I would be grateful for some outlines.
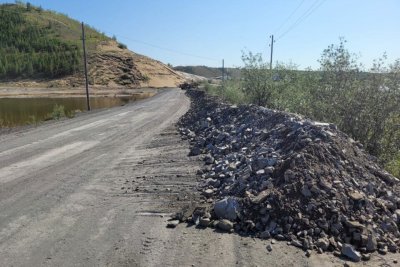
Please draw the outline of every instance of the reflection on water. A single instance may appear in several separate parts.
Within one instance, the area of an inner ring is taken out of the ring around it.
[[[10,127],[20,125],[35,123],[46,120],[51,119],[53,110],[55,109],[56,105],[64,107],[64,109],[66,116],[71,117],[77,112],[84,111],[86,110],[86,98],[82,97],[71,97],[67,98],[0,98],[0,127]],[[129,102],[149,97],[152,96],[149,94],[137,94],[137,95],[122,97],[95,97],[90,99],[91,109],[107,108],[123,105]]]

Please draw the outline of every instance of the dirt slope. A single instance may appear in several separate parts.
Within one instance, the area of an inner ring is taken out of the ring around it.
[[[101,43],[96,50],[90,57],[90,71],[91,83],[97,86],[107,86],[114,87],[118,86],[133,87],[175,87],[185,80],[181,75],[164,64],[160,62],[139,54],[137,54],[126,49],[121,49],[115,41],[107,41]]]

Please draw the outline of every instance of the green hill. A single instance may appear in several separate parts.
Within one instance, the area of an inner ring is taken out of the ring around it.
[[[83,59],[82,50],[81,23],[70,18],[66,15],[34,6],[28,3],[17,2],[17,4],[0,4],[0,82],[7,87],[11,84],[18,84],[22,86],[73,87],[83,85]],[[133,88],[150,86],[155,87],[171,87],[181,83],[183,79],[179,74],[160,62],[144,56],[129,51],[126,46],[86,25],[85,29],[89,68],[89,83],[94,86],[104,87],[128,87]]]

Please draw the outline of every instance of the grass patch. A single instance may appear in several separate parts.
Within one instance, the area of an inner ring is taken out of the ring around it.
[[[242,89],[242,84],[237,80],[228,80],[230,81],[225,81],[220,85],[212,84],[208,82],[204,82],[203,85],[204,89],[208,94],[221,97],[223,99],[233,104],[243,104],[248,103],[248,100],[245,94]]]
[[[121,49],[127,49],[127,45],[126,45],[122,43],[118,43],[118,47]]]

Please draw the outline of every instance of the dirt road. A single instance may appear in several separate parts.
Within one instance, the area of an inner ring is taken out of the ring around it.
[[[181,224],[175,229],[165,228],[168,215],[195,197],[196,178],[195,173],[202,163],[194,158],[188,158],[188,144],[181,140],[173,124],[189,107],[189,101],[180,90],[168,90],[152,98],[109,110],[83,115],[77,118],[47,125],[17,133],[0,135],[0,266],[300,266],[343,265],[343,261],[337,258],[316,255],[306,258],[304,252],[282,243],[274,244],[272,252],[267,252],[265,246],[271,242],[230,234],[215,233],[211,229],[201,230]],[[372,265],[386,262],[378,257]]]

